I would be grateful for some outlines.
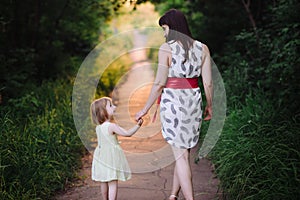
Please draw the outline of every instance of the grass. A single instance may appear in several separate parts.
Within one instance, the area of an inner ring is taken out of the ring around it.
[[[0,140],[1,142],[0,151],[1,155],[0,166],[0,175],[1,199],[46,199],[50,197],[54,191],[62,189],[68,181],[74,178],[75,172],[80,166],[79,159],[84,151],[83,147],[72,122],[71,103],[71,99],[72,83],[60,80],[53,83],[47,82],[27,95],[19,99],[12,99],[8,106],[1,107],[1,120],[0,118],[1,130]]]
[[[285,115],[285,110],[277,106],[273,101],[265,99],[260,93],[255,96],[248,96],[245,105],[230,112],[228,116],[220,139],[210,155],[216,167],[217,174],[221,181],[221,187],[224,192],[224,199],[273,199],[298,199],[300,195],[299,189],[300,185],[300,151],[299,146],[300,140],[299,131],[300,133],[299,115],[289,116]]]

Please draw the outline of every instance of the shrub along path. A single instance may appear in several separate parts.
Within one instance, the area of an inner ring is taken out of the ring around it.
[[[174,166],[174,162],[171,150],[162,137],[160,131],[159,117],[154,124],[150,119],[153,114],[153,108],[144,119],[144,123],[141,129],[131,138],[119,137],[119,139],[127,157],[132,171],[132,178],[128,181],[119,183],[118,200],[125,200],[134,199],[157,200],[168,199],[171,190],[173,173]],[[138,51],[133,51],[131,55],[135,64],[127,75],[124,83],[117,87],[113,94],[117,107],[115,120],[122,126],[127,129],[134,125],[134,115],[144,104],[149,94],[154,77],[154,73],[152,67],[146,60],[146,52],[140,50]],[[191,158],[190,160],[192,171],[195,199],[208,200],[220,198],[221,194],[217,192],[219,181],[216,177],[213,171],[213,167],[209,160],[203,159],[196,164],[194,160],[197,154],[197,146],[191,152]],[[54,198],[58,200],[74,200],[78,199],[86,200],[101,199],[100,183],[91,180],[91,170],[92,154],[88,154],[82,159],[83,167],[79,174],[80,180],[74,183],[73,186]],[[144,36],[136,32],[135,37],[138,41],[144,41]],[[179,199],[183,199],[182,192]],[[136,44],[137,47],[142,44]]]

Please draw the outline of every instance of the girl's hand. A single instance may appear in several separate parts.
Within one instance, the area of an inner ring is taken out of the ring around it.
[[[204,113],[204,118],[205,116],[204,120],[206,121],[211,120],[212,116],[212,107],[210,106],[206,106]]]
[[[143,124],[143,119],[141,118],[139,119],[137,124],[140,126]]]

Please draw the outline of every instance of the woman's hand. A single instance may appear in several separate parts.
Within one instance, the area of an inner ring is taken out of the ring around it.
[[[207,106],[205,107],[204,116],[204,120],[206,121],[211,120],[212,116],[212,107],[211,106]]]
[[[148,113],[143,110],[140,110],[137,114],[136,112],[135,119],[137,122],[138,122],[141,118],[147,114]]]

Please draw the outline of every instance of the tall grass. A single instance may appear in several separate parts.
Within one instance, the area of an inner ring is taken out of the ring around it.
[[[300,142],[300,134],[299,115],[288,115],[285,109],[281,106],[276,105],[274,100],[265,99],[262,94],[256,94],[256,96],[247,96],[245,105],[230,112],[228,116],[220,139],[210,155],[215,163],[217,174],[221,181],[221,187],[224,192],[224,199],[251,199],[255,200],[272,199],[285,199],[294,200],[299,199],[300,195],[300,150],[299,146]]]
[[[19,99],[11,99],[8,105],[1,107],[1,113],[0,124],[1,132],[0,139],[1,143],[0,148],[1,157],[0,162],[0,184],[1,190],[0,199],[45,199],[50,198],[51,194],[58,189],[62,189],[67,182],[74,177],[74,172],[80,165],[79,159],[82,154],[84,149],[78,136],[75,128],[73,122],[71,110],[71,101],[72,83],[68,81],[58,80],[52,83],[47,82],[32,90],[32,92]]]

